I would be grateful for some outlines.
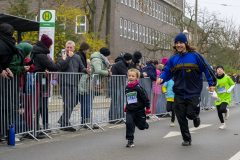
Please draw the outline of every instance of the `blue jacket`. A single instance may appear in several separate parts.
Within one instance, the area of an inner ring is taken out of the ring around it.
[[[202,72],[204,72],[207,78],[207,79],[209,86],[216,86],[217,80],[214,72],[208,63],[202,56],[201,54],[197,52],[191,53],[186,52],[184,53],[178,53],[171,57],[168,62],[166,67],[165,67],[161,76],[159,77],[163,79],[163,82],[168,81],[173,77],[174,83],[173,90],[176,96],[184,98],[196,97],[200,97],[200,94],[202,90],[203,83],[201,77],[202,79]]]
[[[147,63],[149,62],[145,63],[148,65],[142,70],[142,73],[145,72],[147,73],[148,77],[150,77],[152,81],[156,81],[157,75],[155,66],[151,63]]]
[[[164,85],[167,89],[167,93],[166,97],[169,98],[174,98],[173,85],[174,87],[174,82],[172,79],[164,83]]]

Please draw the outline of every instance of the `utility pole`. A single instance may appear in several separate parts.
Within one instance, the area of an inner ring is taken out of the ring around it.
[[[194,47],[197,47],[197,27],[198,29],[197,22],[197,12],[198,0],[196,0],[195,3],[195,19],[194,32]]]
[[[43,0],[38,0],[38,22],[40,22],[40,13],[42,2],[41,1]]]

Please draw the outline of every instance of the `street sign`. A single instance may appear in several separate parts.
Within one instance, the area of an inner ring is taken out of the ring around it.
[[[40,40],[42,35],[45,34],[49,36],[52,40],[53,42],[52,46],[50,50],[50,56],[53,60],[54,56],[54,49],[55,33],[55,10],[41,10],[40,13],[40,23],[39,40]]]

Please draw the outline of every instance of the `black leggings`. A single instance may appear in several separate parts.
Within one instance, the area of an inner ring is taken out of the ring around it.
[[[172,122],[176,121],[175,120],[175,116],[174,105],[173,106],[174,102],[167,101],[167,110],[168,112],[172,111],[171,123]]]
[[[222,105],[217,105],[216,108],[217,106],[218,115],[221,122],[222,123],[224,123],[224,121],[222,113],[227,113],[227,110],[226,110],[228,103],[224,102],[222,103],[220,104]]]

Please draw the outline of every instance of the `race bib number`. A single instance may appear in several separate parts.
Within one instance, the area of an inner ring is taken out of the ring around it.
[[[138,102],[137,99],[137,92],[131,92],[127,94],[127,100],[128,104],[137,103]]]
[[[217,90],[219,94],[221,93],[225,93],[226,91],[226,87],[224,86],[219,86],[218,85]]]

